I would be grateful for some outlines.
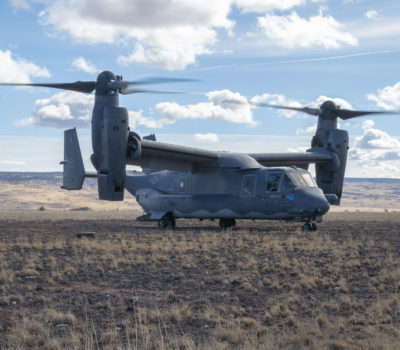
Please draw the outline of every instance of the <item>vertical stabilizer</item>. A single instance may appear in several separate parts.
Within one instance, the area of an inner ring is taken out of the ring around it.
[[[82,157],[78,139],[76,129],[64,130],[64,160],[59,164],[63,164],[63,184],[61,187],[68,190],[80,190],[83,184],[85,176],[85,171]]]

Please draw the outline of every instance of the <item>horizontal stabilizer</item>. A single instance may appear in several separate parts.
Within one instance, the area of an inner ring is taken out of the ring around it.
[[[63,164],[63,184],[61,187],[68,190],[80,190],[83,184],[85,176],[85,172],[81,152],[77,135],[76,128],[64,131],[64,160],[59,164]]]

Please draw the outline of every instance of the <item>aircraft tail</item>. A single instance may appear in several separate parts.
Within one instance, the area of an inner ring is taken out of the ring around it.
[[[63,184],[61,188],[69,190],[81,190],[85,177],[85,171],[82,157],[78,139],[76,129],[64,130],[64,160],[59,164],[63,164]]]

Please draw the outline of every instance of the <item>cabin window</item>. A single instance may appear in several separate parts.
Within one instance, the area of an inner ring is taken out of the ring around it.
[[[275,172],[268,172],[266,180],[266,191],[269,192],[278,192],[280,188],[280,183],[282,178],[283,172],[279,172],[273,171]]]
[[[180,193],[186,193],[186,178],[178,178],[177,188],[177,192]]]
[[[243,179],[242,188],[242,195],[245,196],[254,196],[255,192],[257,177],[257,175],[252,174],[250,175],[245,175]]]

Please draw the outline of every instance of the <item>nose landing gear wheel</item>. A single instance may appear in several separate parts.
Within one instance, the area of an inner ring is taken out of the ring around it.
[[[236,225],[235,219],[220,219],[219,223],[219,227],[224,230],[225,230],[232,227]]]
[[[305,232],[316,231],[317,229],[317,227],[315,223],[305,223],[302,228],[302,231]]]

